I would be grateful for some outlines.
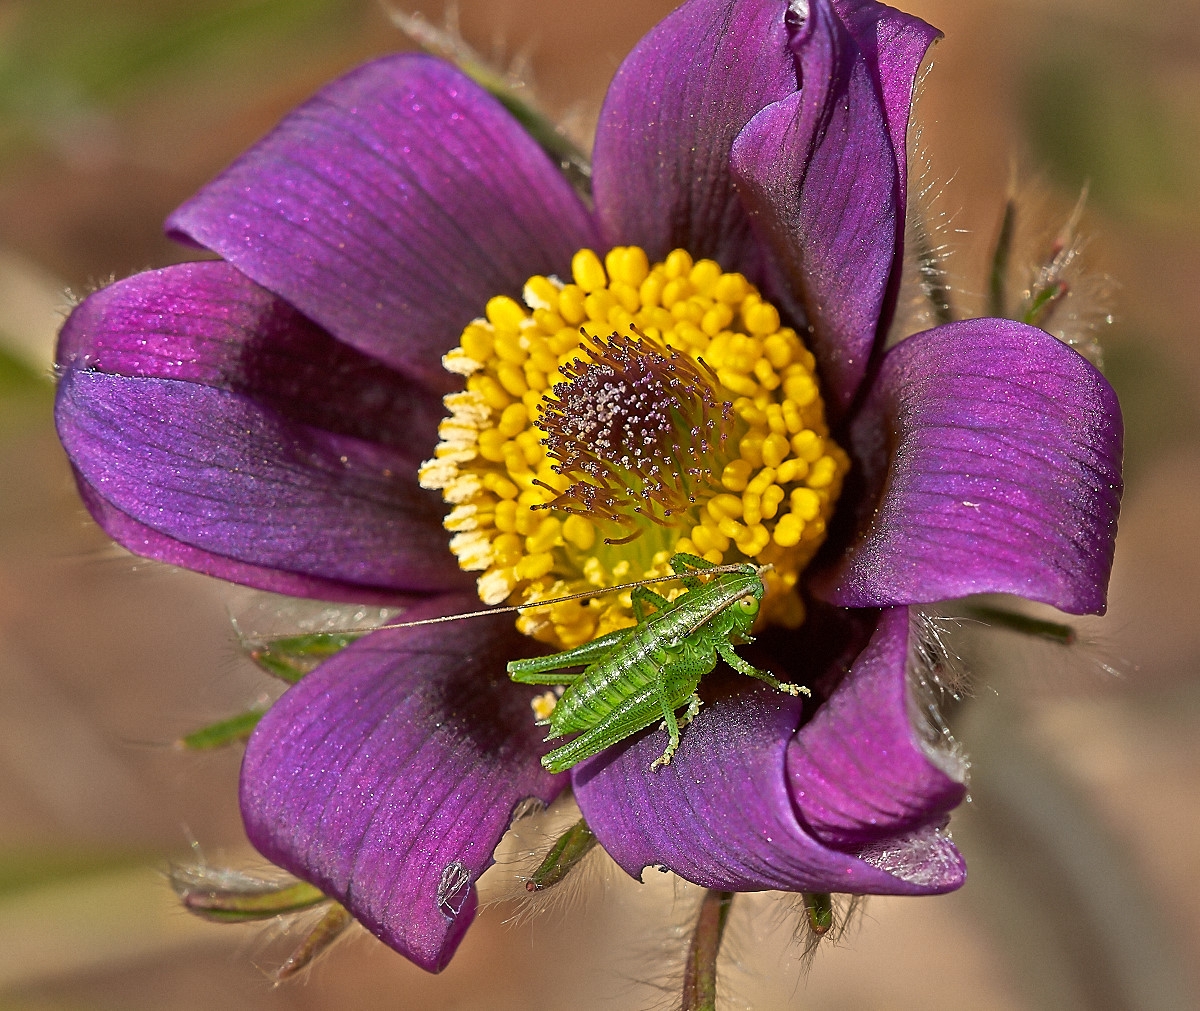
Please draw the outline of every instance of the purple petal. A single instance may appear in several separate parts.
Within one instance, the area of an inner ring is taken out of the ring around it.
[[[1074,613],[1103,613],[1121,495],[1122,420],[1117,398],[1106,380],[1078,354],[1044,332],[1012,321],[985,319],[950,324],[910,337],[890,351],[852,434],[869,482],[874,483],[879,501],[841,565],[823,584],[823,596],[842,607],[871,607],[934,601],[983,592],[1009,592]]]
[[[60,382],[55,414],[60,438],[82,481],[110,506],[137,523],[204,552],[252,566],[359,585],[368,590],[435,591],[462,587],[467,580],[453,561],[440,522],[442,503],[417,486],[414,461],[393,449],[292,423],[232,392],[177,380],[123,377],[71,369]]]
[[[229,557],[212,553],[177,540],[136,521],[108,503],[76,472],[77,485],[82,499],[90,513],[110,537],[136,554],[229,581],[285,595],[321,600],[397,606],[424,599],[425,595],[372,590],[358,584],[252,565]]]
[[[241,393],[296,422],[393,446],[419,460],[432,454],[444,408],[439,397],[387,367],[338,342],[291,307],[225,263],[210,261],[177,265],[124,279],[91,295],[73,311],[60,334],[58,365],[123,375],[183,380]]]
[[[556,271],[567,276],[573,252],[598,241],[588,212],[559,171],[497,101],[449,65],[422,55],[400,54],[371,62],[326,87],[170,217],[168,230],[215,251],[344,342],[444,392],[453,385],[439,361],[471,319],[481,314],[489,297],[502,293],[518,296],[529,275]]]
[[[643,38],[616,73],[602,110],[595,141],[593,185],[598,213],[608,242],[644,245],[652,259],[660,259],[675,246],[688,249],[695,257],[710,256],[727,268],[757,275],[758,245],[730,178],[729,153],[735,136],[762,107],[796,91],[796,77],[784,23],[785,4],[777,0],[689,0]]]
[[[714,675],[705,683],[706,704],[686,730],[672,764],[651,773],[650,764],[662,752],[666,734],[654,729],[578,766],[573,777],[576,796],[587,822],[610,855],[632,876],[638,877],[646,866],[662,866],[701,886],[731,890],[831,891],[874,894],[925,894],[952,890],[962,884],[966,868],[952,843],[934,824],[875,843],[861,853],[841,851],[816,839],[796,816],[786,770],[787,752],[807,703],[763,687]]]
[[[249,838],[264,855],[341,901],[376,936],[430,972],[446,966],[477,909],[475,886],[520,801],[531,796],[549,804],[568,780],[543,772],[537,760],[546,750],[529,705],[536,690],[512,684],[504,675],[504,663],[529,647],[506,617],[466,620],[450,632],[443,626],[376,632],[344,650],[288,691],[265,716],[248,743],[241,776],[241,807]],[[432,601],[405,616],[414,619],[474,608],[478,600],[462,597]]]
[[[789,309],[797,299],[809,324],[812,349],[822,366],[826,399],[835,415],[847,408],[863,378],[890,311],[904,223],[905,153],[899,115],[908,108],[897,96],[912,89],[920,43],[933,38],[932,28],[922,35],[914,19],[894,23],[887,8],[850,6],[854,19],[853,32],[828,4],[811,0],[809,16],[790,41],[799,69],[802,90],[764,108],[739,135],[732,149],[733,176],[761,238],[773,248],[780,277],[767,291]],[[868,34],[872,17],[885,16],[888,22]]]
[[[834,9],[845,24],[868,63],[877,67],[883,110],[899,167],[900,207],[906,207],[907,173],[907,133],[915,83],[920,66],[929,48],[941,35],[940,31],[918,18],[871,0],[830,0]]]
[[[821,842],[844,849],[861,848],[941,820],[964,799],[966,768],[961,758],[937,746],[938,740],[913,728],[918,716],[918,701],[911,696],[908,673],[909,619],[907,607],[885,611],[873,638],[836,691],[794,738],[787,751],[787,774],[800,819]]]

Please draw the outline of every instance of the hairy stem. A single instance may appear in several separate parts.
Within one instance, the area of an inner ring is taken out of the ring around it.
[[[596,844],[596,838],[591,832],[584,819],[581,819],[560,836],[542,863],[526,883],[526,889],[531,892],[540,890],[558,883]]]
[[[682,996],[681,1011],[715,1011],[717,996],[717,960],[734,893],[710,889],[706,891],[688,948]]]
[[[275,980],[280,981],[290,978],[310,964],[313,959],[325,951],[353,922],[351,915],[340,903],[332,902],[327,912],[284,963],[275,972]]]
[[[986,623],[1026,635],[1044,639],[1066,646],[1073,645],[1077,639],[1077,632],[1071,625],[1036,618],[995,606],[975,604],[968,604],[964,609],[966,615]]]

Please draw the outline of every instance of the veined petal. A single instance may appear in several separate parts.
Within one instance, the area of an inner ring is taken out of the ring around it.
[[[842,607],[871,607],[934,601],[983,592],[1009,592],[1074,613],[1103,613],[1121,495],[1122,421],[1117,398],[1106,380],[1076,352],[1042,331],[1011,321],[983,319],[955,323],[917,334],[891,349],[852,433],[877,503],[839,567],[822,582],[823,596]]]
[[[81,479],[105,502],[137,523],[205,552],[254,566],[360,585],[368,590],[433,591],[461,588],[467,580],[449,555],[438,499],[417,487],[414,460],[387,447],[298,425],[236,393],[177,380],[126,377],[72,369],[61,379],[55,408],[59,436]]]
[[[909,25],[894,37],[884,27],[868,33],[872,19],[889,9],[810,0],[807,16],[790,39],[800,77],[800,91],[762,109],[739,135],[732,148],[733,177],[759,234],[774,252],[778,275],[768,287],[770,297],[791,307],[798,301],[810,328],[809,343],[822,368],[825,398],[834,415],[846,409],[859,387],[890,314],[904,221],[905,156],[899,94],[911,91],[918,61],[913,60],[921,40],[933,38],[932,28],[924,35]],[[844,8],[853,13],[853,32],[839,17]]]
[[[965,761],[923,732],[909,680],[909,609],[895,608],[883,613],[874,636],[837,689],[792,740],[787,750],[787,776],[800,820],[821,842],[843,849],[862,848],[938,822],[965,798]]]
[[[265,857],[309,881],[342,903],[376,936],[430,972],[444,969],[474,916],[477,903],[475,886],[520,801],[532,797],[549,804],[568,780],[542,771],[538,759],[547,749],[531,716],[532,689],[510,683],[504,674],[505,660],[520,654],[522,639],[504,619],[481,618],[465,621],[451,632],[444,625],[376,632],[345,649],[288,691],[266,714],[247,745],[241,779],[241,807],[249,838]],[[473,609],[479,601],[465,597],[432,600],[404,616],[412,620]]]
[[[182,380],[240,393],[296,422],[389,445],[420,461],[431,454],[444,408],[439,397],[404,376],[335,340],[285,302],[253,282],[227,263],[211,261],[181,264],[136,275],[99,290],[76,307],[60,332],[58,366],[124,375]]]
[[[695,720],[685,728],[682,743],[671,764],[651,773],[650,765],[663,749],[665,734],[649,730],[578,766],[573,776],[576,796],[585,818],[603,846],[622,868],[637,878],[646,866],[664,867],[701,886],[736,891],[771,889],[868,894],[927,894],[953,890],[963,882],[966,867],[951,841],[933,824],[912,832],[900,832],[861,851],[838,849],[817,839],[797,816],[786,766],[788,748],[800,724],[805,701],[730,677],[705,679],[706,703]]]
[[[758,281],[758,245],[730,178],[729,153],[735,136],[761,108],[796,91],[796,76],[784,23],[786,4],[778,0],[689,0],[663,20],[639,42],[614,76],[596,129],[593,184],[598,215],[608,242],[643,246],[652,260],[661,259],[674,247],[685,248],[697,258],[707,256]]]
[[[439,360],[491,297],[502,292],[518,297],[529,275],[557,272],[568,276],[573,252],[597,241],[589,213],[559,171],[497,101],[453,67],[424,55],[400,54],[371,62],[324,88],[169,218],[169,231],[215,251],[344,342],[444,392],[454,385]]]
[[[872,0],[830,0],[833,6],[866,58],[868,65],[876,66],[883,110],[899,168],[900,208],[906,207],[907,175],[907,132],[913,99],[914,86],[921,63],[933,42],[942,34],[921,19]]]
[[[355,583],[256,565],[187,544],[137,521],[110,504],[75,471],[76,483],[85,506],[101,528],[118,543],[138,555],[236,583],[290,596],[330,601],[397,606],[424,599],[427,594],[371,589]]]

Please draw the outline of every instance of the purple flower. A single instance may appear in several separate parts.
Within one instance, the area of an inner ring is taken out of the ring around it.
[[[530,716],[531,690],[508,682],[503,665],[539,648],[502,618],[372,633],[293,686],[265,717],[247,746],[240,797],[247,831],[261,853],[334,896],[381,939],[430,971],[445,967],[476,911],[475,883],[522,799],[551,800],[569,784],[601,844],[629,874],[662,865],[708,888],[892,894],[941,893],[962,884],[965,864],[942,829],[965,792],[963,764],[922,727],[909,681],[910,606],[980,592],[1010,592],[1075,613],[1103,612],[1120,496],[1121,420],[1113,390],[1088,362],[1042,331],[1006,320],[952,322],[885,348],[898,282],[905,202],[905,138],[915,72],[936,32],[921,21],[868,0],[689,0],[644,38],[618,71],[603,108],[594,150],[594,210],[497,102],[449,65],[411,54],[376,60],[328,86],[169,218],[170,233],[223,257],[140,274],[91,295],[62,329],[57,423],[89,510],[113,537],[135,552],[243,583],[305,597],[410,604],[414,620],[479,606],[442,528],[448,507],[417,478],[438,444],[444,397],[464,385],[441,361],[483,310],[502,318],[528,278],[598,269],[577,251],[640,245],[655,263],[677,248],[741,274],[768,302],[763,333],[794,326],[814,355],[830,425],[817,413],[807,429],[832,461],[818,488],[839,484],[849,458],[844,494],[808,494],[830,510],[829,538],[788,599],[809,611],[803,626],[767,629],[747,656],[813,688],[814,700],[786,697],[744,677],[714,675],[672,765],[650,773],[664,740],[653,728],[556,777],[538,764],[548,746]],[[680,508],[662,482],[610,492],[606,507],[643,539],[671,529]],[[767,466],[763,438],[745,450],[754,412],[739,401],[739,418],[703,451],[742,440],[745,468]],[[711,536],[744,547],[756,524],[723,515]],[[703,483],[700,447],[672,445],[684,478]],[[664,513],[646,524],[637,488]],[[795,540],[764,526],[786,555]],[[611,463],[596,447],[580,468]]]

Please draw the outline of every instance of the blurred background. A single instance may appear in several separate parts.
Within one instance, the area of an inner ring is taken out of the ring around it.
[[[302,980],[274,989],[266,973],[290,942],[250,928],[202,924],[179,911],[162,874],[170,859],[252,866],[236,813],[237,750],[184,755],[172,745],[182,734],[260,701],[268,682],[239,652],[228,619],[237,594],[215,581],[133,559],[111,547],[80,506],[52,428],[51,346],[68,301],[115,277],[190,257],[160,235],[162,217],[323,82],[368,58],[409,45],[375,0],[0,0],[0,1010],[47,1011],[74,1009],[573,1008],[671,1007],[672,948],[697,897],[691,888],[634,884],[597,868],[570,910],[508,924],[517,906],[503,902],[483,912],[447,972],[429,977],[367,936],[341,946]],[[1102,332],[1106,370],[1122,399],[1127,427],[1127,483],[1108,618],[1082,624],[1084,642],[1071,649],[967,629],[955,642],[976,669],[970,696],[951,723],[973,759],[972,800],[953,819],[972,874],[960,893],[930,900],[872,900],[839,946],[820,951],[806,974],[793,938],[796,912],[767,897],[735,902],[722,969],[728,1008],[1188,1008],[1195,1004],[1200,962],[1200,620],[1200,341],[1196,340],[1200,261],[1200,5],[1191,0],[1132,5],[1118,0],[908,0],[905,7],[944,30],[919,107],[953,271],[981,298],[985,262],[1015,165],[1031,215],[1054,231],[1088,182],[1084,259],[1097,278],[1112,277],[1114,322]],[[668,0],[459,0],[462,35],[485,55],[523,59],[544,105],[586,138],[610,76],[633,43],[674,5]],[[442,24],[441,1],[407,5]]]

